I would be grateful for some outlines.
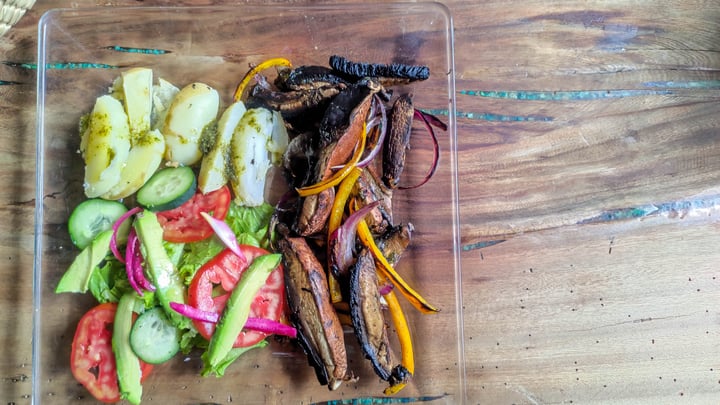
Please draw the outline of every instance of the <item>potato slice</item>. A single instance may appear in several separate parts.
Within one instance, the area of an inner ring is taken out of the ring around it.
[[[267,172],[271,165],[269,154],[267,147],[273,131],[273,116],[271,111],[264,108],[254,108],[248,110],[243,116],[235,130],[232,138],[230,155],[231,173],[230,182],[235,195],[235,202],[240,205],[251,206],[260,206],[264,201],[264,192]]]
[[[84,151],[85,163],[85,195],[90,198],[101,196],[107,192],[120,181],[122,170],[127,161],[130,147],[130,133],[127,116],[121,102],[109,95],[105,95],[98,98],[88,120],[87,126],[83,136],[86,147]]]
[[[161,131],[165,137],[166,146],[165,157],[168,161],[188,166],[197,163],[202,157],[202,152],[200,148],[200,141],[204,129],[216,119],[219,107],[219,95],[217,91],[206,84],[198,83],[193,83],[180,90],[173,100]]]
[[[124,104],[128,119],[129,126],[132,136],[141,136],[147,133],[150,129],[152,104],[153,104],[152,90],[153,74],[152,70],[147,68],[134,68],[122,73],[122,84],[124,96]]]
[[[285,123],[280,112],[278,111],[273,111],[273,128],[271,136],[267,146],[268,150],[271,154],[271,158],[274,165],[280,165],[284,154],[289,144],[289,137]]]
[[[212,148],[203,158],[198,177],[198,186],[201,192],[206,193],[219,189],[228,182],[226,163],[228,159],[230,150],[231,142],[235,129],[246,111],[246,108],[242,101],[237,101],[229,106],[223,113],[218,123],[217,133]]]
[[[161,164],[165,148],[165,143],[163,135],[157,130],[151,130],[142,135],[138,135],[134,140],[133,145],[129,152],[127,162],[121,173],[121,180],[108,192],[101,197],[106,199],[113,200],[124,198],[131,195],[144,185],[155,172]]]

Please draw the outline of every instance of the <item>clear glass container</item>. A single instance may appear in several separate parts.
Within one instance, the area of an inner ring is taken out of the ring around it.
[[[421,188],[395,192],[394,205],[396,221],[413,223],[416,231],[411,247],[398,266],[398,271],[431,302],[442,309],[437,315],[423,315],[403,302],[412,332],[416,358],[416,372],[411,384],[397,396],[441,396],[438,402],[457,403],[464,401],[464,382],[459,254],[452,20],[446,7],[436,3],[362,4],[305,6],[289,5],[251,5],[197,7],[60,9],[47,12],[39,23],[37,149],[37,185],[33,375],[33,403],[95,403],[94,399],[71,375],[69,360],[71,343],[78,320],[95,303],[90,294],[54,294],[54,287],[78,251],[72,244],[67,231],[67,220],[73,208],[83,200],[83,163],[79,153],[78,120],[124,69],[137,66],[151,67],[160,76],[179,86],[200,80],[221,91],[221,107],[230,104],[236,84],[249,67],[271,57],[286,57],[298,65],[327,65],[329,55],[339,54],[352,60],[383,63],[396,62],[428,65],[431,79],[397,89],[414,94],[415,106],[438,115],[449,124],[447,131],[439,131],[440,163],[432,180]],[[384,385],[374,374],[369,363],[363,359],[353,335],[347,334],[350,368],[360,379],[333,392],[320,385],[302,350],[293,342],[271,340],[268,347],[245,354],[230,367],[223,378],[200,377],[200,353],[178,356],[156,367],[144,384],[143,403],[182,404],[215,403],[302,403],[382,396]],[[420,124],[416,124],[406,167],[407,179],[422,179],[432,160],[432,143]]]

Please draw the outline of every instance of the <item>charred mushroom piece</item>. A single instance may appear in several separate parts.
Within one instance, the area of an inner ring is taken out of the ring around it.
[[[283,156],[283,166],[287,174],[286,177],[291,185],[296,187],[301,186],[313,180],[313,169],[316,159],[315,152],[312,146],[312,142],[313,134],[309,133],[303,133],[296,136],[291,139]]]
[[[407,223],[392,227],[378,240],[378,246],[389,263],[394,266],[399,262],[403,254],[409,245],[414,231],[414,227],[411,223]]]
[[[408,149],[411,135],[414,109],[411,96],[407,95],[402,95],[396,99],[391,110],[389,125],[389,132],[387,133],[383,150],[383,181],[386,186],[390,188],[396,188],[399,182],[404,167],[406,156],[406,150]]]
[[[298,215],[297,229],[299,234],[305,236],[314,234],[323,230],[327,222],[332,210],[332,206],[335,198],[335,192],[333,187],[329,187],[318,194],[308,196],[304,199],[301,211]],[[349,159],[357,145],[358,135],[353,133],[348,132],[337,141],[327,146],[320,151],[319,156],[316,160],[312,176],[307,178],[306,184],[312,184],[326,180],[333,175],[334,171],[332,168],[335,165],[342,165]]]
[[[325,227],[332,210],[335,194],[335,189],[331,187],[316,194],[305,197],[302,204],[302,208],[298,216],[297,229],[298,233],[303,236],[309,236],[321,232]]]
[[[366,218],[366,221],[372,232],[376,234],[382,234],[393,224],[392,209],[392,192],[381,184],[369,170],[363,170],[362,174],[358,179],[355,186],[355,194],[360,200],[362,206],[368,205],[378,200],[379,204]]]
[[[384,90],[376,78],[366,78],[351,85],[337,95],[328,106],[320,123],[319,132],[319,143],[321,147],[326,146],[333,142],[338,140],[343,134],[349,131],[357,132],[362,126],[367,116],[372,101],[373,95]]]
[[[283,90],[304,90],[328,86],[337,87],[339,84],[344,86],[349,84],[346,80],[335,74],[333,70],[324,66],[306,65],[297,67],[293,69],[280,72],[276,85]]]
[[[341,56],[334,55],[329,58],[329,65],[334,69],[349,76],[359,78],[368,77],[405,79],[409,81],[424,80],[429,79],[429,67],[421,65],[410,65],[398,63],[386,64],[355,62]]]
[[[311,362],[322,361],[314,367],[323,369],[316,372],[322,385],[326,383],[331,391],[339,388],[343,381],[349,379],[347,372],[347,358],[342,327],[330,299],[326,273],[304,238],[291,238],[282,239],[278,244],[283,256],[286,268],[285,279],[288,301],[291,312],[291,320],[301,337],[301,341]]]
[[[258,84],[251,89],[247,102],[248,106],[262,106],[280,112],[285,120],[292,121],[300,116],[314,115],[320,116],[326,107],[334,97],[340,93],[342,87],[337,85],[325,85],[317,87],[288,91],[275,91],[262,85]]]
[[[358,256],[356,263],[351,269],[350,292],[350,310],[352,322],[358,341],[365,356],[371,363],[376,374],[385,381],[390,381],[396,362],[395,357],[389,342],[388,329],[384,317],[384,313],[380,303],[380,294],[378,288],[378,280],[374,259],[371,253],[365,249]]]

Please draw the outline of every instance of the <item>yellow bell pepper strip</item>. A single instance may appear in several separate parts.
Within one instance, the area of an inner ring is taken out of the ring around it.
[[[336,193],[331,213],[328,222],[328,235],[331,235],[340,225],[343,216],[346,203],[354,185],[363,170],[358,167],[354,167],[348,175],[340,184]],[[334,275],[329,272],[329,286],[332,303],[337,303],[343,301],[341,290],[338,281]]]
[[[264,61],[249,70],[245,75],[241,81],[236,88],[234,95],[234,101],[238,101],[240,100],[245,89],[250,81],[255,75],[261,71],[274,66],[284,66],[292,68],[292,63],[288,59],[279,57],[280,58],[272,58]]]
[[[301,197],[305,197],[309,195],[317,194],[328,188],[336,186],[344,180],[357,165],[364,151],[366,142],[367,135],[366,124],[364,123],[361,131],[358,148],[355,150],[353,155],[346,165],[332,175],[332,176],[325,180],[312,185],[295,189]]]
[[[340,285],[336,277],[330,272],[328,272],[328,286],[332,303],[334,304],[339,303],[343,301],[342,293],[341,290]]]
[[[412,341],[407,321],[394,291],[391,291],[383,297],[387,304],[389,312],[397,333],[401,351],[401,365],[406,368],[410,375],[414,375],[414,355]],[[392,395],[398,392],[404,388],[407,383],[399,383],[388,387],[384,391],[384,395]]]
[[[420,294],[410,287],[394,269],[392,265],[387,260],[376,244],[369,228],[365,220],[361,220],[357,229],[357,234],[362,242],[372,253],[375,258],[380,264],[379,268],[382,274],[389,279],[395,287],[399,289],[402,294],[407,298],[410,303],[420,311],[427,314],[437,312],[440,310],[428,303]]]
[[[357,180],[362,173],[362,169],[358,167],[353,167],[347,176],[340,184],[336,193],[331,213],[328,222],[328,235],[332,234],[340,225],[348,198]]]

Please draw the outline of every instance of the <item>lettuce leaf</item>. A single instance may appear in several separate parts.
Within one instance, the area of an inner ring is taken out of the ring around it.
[[[91,274],[88,286],[91,293],[99,303],[116,302],[127,292],[133,290],[125,274],[125,267],[111,256],[108,256]]]
[[[269,243],[267,232],[274,209],[271,205],[266,203],[257,207],[246,207],[238,205],[232,202],[225,221],[235,234],[239,243],[256,246],[268,249]],[[182,256],[179,261],[177,268],[180,275],[184,280],[186,284],[190,283],[197,270],[223,250],[225,246],[215,237],[211,237],[202,241],[185,244]]]
[[[197,348],[202,349],[206,349],[208,345],[208,341],[203,338],[199,333],[192,323],[188,318],[189,324],[187,327],[181,330],[180,347],[180,351],[184,354],[189,354],[193,349]]]
[[[207,351],[203,353],[201,357],[203,360],[203,368],[201,371],[201,376],[205,377],[213,374],[217,377],[222,377],[227,367],[240,357],[241,355],[254,348],[261,348],[267,346],[268,344],[267,340],[262,340],[254,345],[246,347],[232,348],[225,358],[214,368],[209,365],[207,361]]]
[[[239,243],[244,243],[242,239],[247,240],[251,244],[267,249],[269,246],[269,241],[267,237],[268,229],[271,217],[274,212],[274,207],[266,203],[256,207],[245,207],[231,204],[229,212],[225,221],[238,237]]]
[[[177,270],[180,276],[184,281],[186,285],[189,285],[196,271],[203,265],[225,248],[216,238],[210,238],[202,241],[190,243],[186,243],[184,247],[184,252],[177,266]]]
[[[94,269],[90,277],[88,286],[91,293],[99,303],[113,302],[117,302],[124,294],[134,292],[127,278],[126,274],[125,265],[116,260],[113,255],[108,255],[104,261]],[[146,290],[141,298],[145,308],[151,308],[157,304],[154,293]]]
[[[232,202],[225,220],[236,235],[239,243],[262,247],[268,250],[269,244],[267,233],[274,208],[267,203],[257,207],[245,207],[237,205]],[[165,248],[175,265],[180,276],[186,285],[190,284],[197,270],[223,250],[225,246],[215,237],[211,237],[202,241],[192,243],[178,244],[165,242]],[[181,351],[186,354],[195,348],[207,348],[208,342],[196,330],[189,318],[185,318],[186,322],[181,325],[182,332],[181,341]],[[223,374],[226,368],[243,353],[250,349],[267,345],[266,340],[248,348],[233,349],[229,355],[216,370],[205,370],[205,374],[213,373],[219,376]]]

